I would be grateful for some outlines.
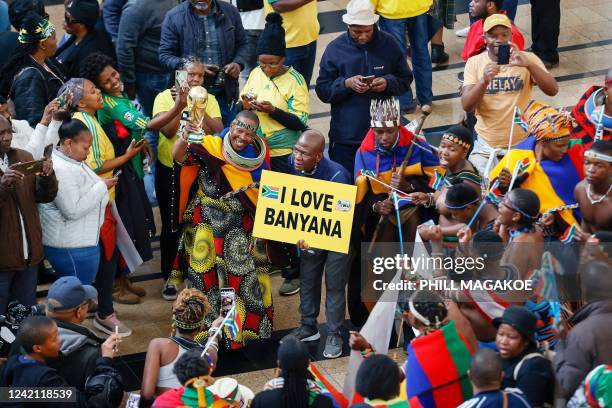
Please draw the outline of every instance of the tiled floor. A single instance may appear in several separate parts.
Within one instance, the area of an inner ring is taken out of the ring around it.
[[[560,38],[561,60],[560,66],[550,71],[559,79],[560,89],[558,96],[548,98],[536,89],[534,97],[557,106],[573,106],[581,94],[592,84],[602,83],[605,70],[612,66],[612,0],[562,0],[562,17]],[[159,276],[159,252],[155,251],[156,257],[139,268],[133,275],[148,292],[142,303],[134,306],[116,305],[117,313],[134,331],[133,335],[125,339],[121,345],[121,367],[131,389],[138,389],[145,353],[150,338],[170,335],[170,319],[171,303],[161,299],[159,293],[162,282]],[[273,339],[249,346],[246,350],[223,354],[220,361],[220,375],[230,374],[255,391],[260,390],[263,384],[274,375],[275,353],[278,340],[289,329],[297,326],[299,319],[298,306],[299,296],[286,297],[275,296],[274,334]],[[433,86],[435,95],[434,112],[427,121],[426,128],[437,128],[457,122],[462,112],[458,94],[457,73],[462,71],[463,63],[460,58],[463,40],[447,30],[444,34],[445,49],[450,55],[449,66],[435,68]],[[318,2],[323,32],[318,41],[317,62],[313,79],[317,76],[319,59],[328,43],[344,29],[340,19],[342,11],[348,0],[327,0]],[[329,128],[329,106],[321,102],[311,89],[311,112],[314,116],[309,125],[326,134]],[[336,360],[316,362],[317,367],[338,387],[342,387],[348,356]],[[524,33],[527,47],[531,44],[530,27],[530,5],[522,4],[518,9],[516,23]],[[61,27],[63,6],[51,6],[48,10],[57,26]],[[455,29],[464,28],[468,20],[466,14],[460,14]],[[321,345],[312,344],[313,359],[321,360]],[[282,278],[277,274],[272,277],[273,291],[276,295]],[[392,350],[393,357],[400,361],[404,359],[403,351]],[[324,323],[324,305],[322,305],[320,323]],[[153,246],[158,248],[159,243],[155,242]]]

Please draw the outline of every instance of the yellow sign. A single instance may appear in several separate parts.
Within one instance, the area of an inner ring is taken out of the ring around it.
[[[256,237],[295,244],[300,240],[305,240],[311,247],[335,252],[348,253],[356,195],[356,186],[302,177],[264,170],[261,177],[253,235]]]

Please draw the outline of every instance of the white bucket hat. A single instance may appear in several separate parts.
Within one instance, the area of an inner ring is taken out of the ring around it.
[[[343,15],[342,19],[345,24],[350,25],[362,25],[367,26],[376,24],[379,19],[379,15],[375,14],[373,5],[370,0],[351,0],[346,7],[347,13]]]
[[[246,408],[254,397],[253,391],[247,387],[240,384],[239,385],[236,379],[227,377],[223,378],[217,379],[213,385],[208,388],[215,395],[224,400],[231,402],[240,402],[239,408]]]

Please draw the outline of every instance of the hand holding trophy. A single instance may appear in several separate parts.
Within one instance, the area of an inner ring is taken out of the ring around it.
[[[187,133],[185,139],[189,142],[196,143],[200,143],[205,135],[202,126],[206,113],[206,109],[208,98],[208,93],[204,87],[200,86],[195,86],[190,89],[188,96],[188,103],[191,107],[188,119],[191,124],[192,125],[187,128],[183,122],[181,125],[183,131]]]

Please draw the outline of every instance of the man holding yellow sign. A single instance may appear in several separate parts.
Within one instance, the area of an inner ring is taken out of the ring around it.
[[[340,334],[345,315],[345,289],[349,272],[351,251],[349,245],[356,192],[351,176],[341,165],[323,157],[325,142],[324,136],[316,130],[307,130],[299,138],[289,159],[293,176],[272,172],[263,172],[253,236],[297,244],[300,251],[300,311],[301,317],[300,326],[288,335],[303,341],[315,341],[321,337],[316,323],[320,309],[322,278],[324,269],[326,274],[326,316],[328,331],[323,355],[327,358],[338,358],[342,353],[342,339]]]

